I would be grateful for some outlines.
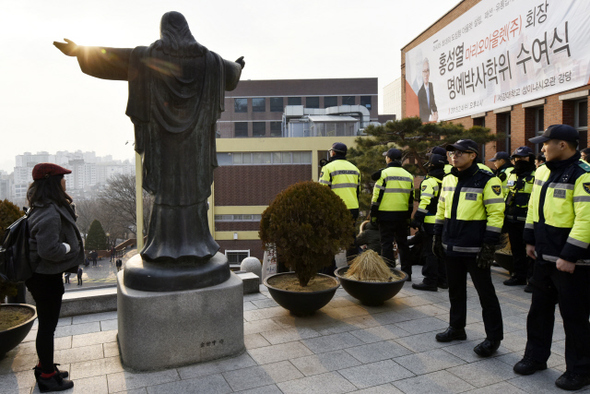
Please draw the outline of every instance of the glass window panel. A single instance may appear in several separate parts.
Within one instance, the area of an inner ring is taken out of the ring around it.
[[[253,122],[253,136],[256,137],[264,137],[266,132],[266,126],[265,122]]]
[[[248,123],[246,122],[236,122],[234,123],[235,131],[235,137],[248,137]]]
[[[220,166],[224,166],[231,165],[232,163],[232,153],[217,153],[217,157],[218,165]]]
[[[270,122],[270,133],[271,137],[281,137],[282,135],[281,126],[281,122]]]
[[[288,100],[288,105],[302,105],[302,98],[300,97],[289,97]]]
[[[281,159],[282,153],[280,152],[273,152],[272,155],[272,162],[276,164],[281,163]]]
[[[324,97],[324,108],[326,108],[336,106],[338,105],[336,96],[326,96],[328,97]]]
[[[242,220],[245,221],[251,221],[252,219],[252,215],[249,215],[246,214],[242,215]]]
[[[269,152],[255,152],[257,153],[252,153],[252,163],[255,164],[271,164],[271,153]]]
[[[245,98],[238,98],[234,99],[234,112],[239,113],[246,113],[247,111],[247,99]]]
[[[320,108],[319,103],[319,97],[307,97],[306,100],[306,105],[304,105],[308,108]]]
[[[372,96],[361,96],[360,99],[360,105],[364,106],[368,109],[370,110],[372,106],[371,103]]]
[[[301,152],[301,163],[304,164],[311,164],[311,152]]]
[[[273,112],[283,112],[284,106],[283,101],[283,97],[274,97],[270,98],[270,111]]]
[[[233,156],[233,163],[234,165],[238,164],[242,164],[242,153],[235,153],[231,156]]]
[[[245,164],[251,164],[252,162],[252,157],[251,153],[242,153],[242,163]]]
[[[342,105],[355,105],[355,96],[343,96],[342,99]]]
[[[293,164],[297,164],[301,163],[301,152],[292,152],[292,160]]]
[[[588,103],[587,99],[582,101],[577,102],[577,126],[578,128],[587,127],[588,125],[588,120],[587,122],[588,114]]]
[[[266,111],[265,102],[265,98],[252,98],[252,111],[255,112],[264,112]]]

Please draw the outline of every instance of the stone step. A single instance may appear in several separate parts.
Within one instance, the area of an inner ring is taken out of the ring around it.
[[[117,286],[105,286],[83,289],[77,289],[68,291],[64,294],[61,308],[60,317],[66,317],[94,313],[113,311],[117,310]],[[249,272],[239,272],[235,274],[243,280],[243,294],[249,294],[259,292],[259,288],[260,280],[258,276]]]

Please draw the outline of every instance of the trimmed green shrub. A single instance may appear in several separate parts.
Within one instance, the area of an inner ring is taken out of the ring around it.
[[[289,269],[295,271],[301,286],[306,286],[310,279],[322,268],[330,265],[335,255],[352,244],[353,240],[353,224],[351,215],[342,199],[338,196],[328,187],[311,181],[294,184],[278,194],[262,215],[259,235],[266,250],[273,243],[276,247],[278,256]]]

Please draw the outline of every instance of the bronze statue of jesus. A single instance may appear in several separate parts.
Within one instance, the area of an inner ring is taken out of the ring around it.
[[[225,92],[236,88],[245,63],[242,56],[234,62],[225,60],[196,41],[190,32],[186,19],[179,12],[169,12],[163,15],[161,22],[161,37],[148,47],[122,48],[90,47],[79,46],[67,39],[63,42],[54,42],[55,46],[68,56],[76,56],[83,72],[98,78],[129,81],[129,94],[126,112],[135,126],[135,149],[143,158],[143,188],[154,195],[155,199],[148,230],[146,245],[140,253],[144,262],[189,265],[204,263],[216,254],[219,249],[208,228],[207,213],[207,199],[210,195],[214,169],[217,165],[216,154],[216,122],[224,109]]]

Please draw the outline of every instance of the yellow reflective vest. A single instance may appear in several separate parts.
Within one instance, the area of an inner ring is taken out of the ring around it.
[[[435,216],[437,209],[442,180],[434,176],[429,176],[421,182],[420,189],[420,203],[415,215],[415,219],[421,221],[425,224],[435,225]]]
[[[375,182],[372,199],[371,210],[371,216],[376,217],[381,221],[392,221],[409,219],[413,210],[413,190],[414,180],[413,175],[399,165],[399,163],[391,162],[386,168],[381,171],[380,178]]]
[[[320,176],[319,183],[330,187],[334,193],[338,195],[345,203],[349,210],[359,208],[358,198],[360,191],[361,174],[357,167],[342,157],[334,157],[330,162],[323,167]]]
[[[538,167],[529,203],[524,235],[524,239],[527,244],[535,245],[538,261],[543,264],[548,262],[555,263],[559,257],[569,262],[590,264],[590,165],[581,160],[579,151],[572,158],[557,162],[548,162]]]
[[[476,256],[481,249],[483,243],[496,244],[499,240],[504,218],[504,203],[501,181],[488,171],[481,170],[475,162],[470,168],[460,172],[455,169],[448,175],[443,178],[437,211],[434,231],[436,235],[442,235],[443,246],[446,250],[448,256]]]

